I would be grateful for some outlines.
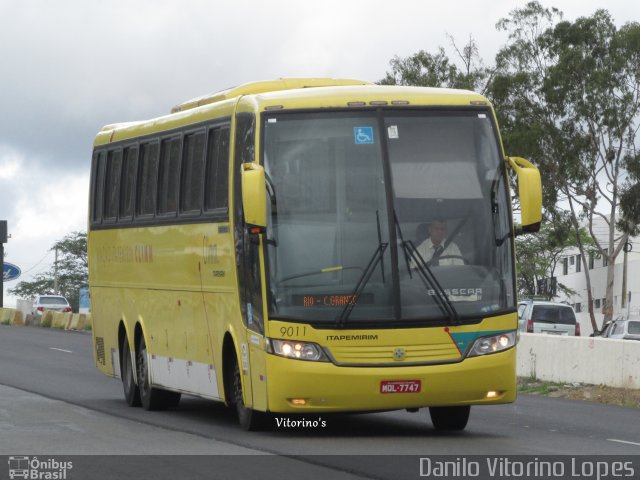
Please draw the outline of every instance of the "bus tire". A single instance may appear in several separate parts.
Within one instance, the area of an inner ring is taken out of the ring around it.
[[[141,403],[144,409],[152,411],[157,410],[164,410],[169,407],[173,407],[178,405],[181,395],[180,393],[168,391],[152,387],[150,384],[148,358],[146,346],[146,342],[142,334],[140,338],[137,351],[137,358],[136,365],[138,377],[138,385]]]
[[[436,430],[445,431],[461,431],[465,429],[469,418],[470,410],[470,406],[455,406],[453,407],[430,407],[429,410],[433,425]]]
[[[267,428],[268,424],[268,414],[254,410],[245,406],[244,402],[240,369],[237,360],[234,358],[232,369],[231,387],[232,389],[232,404],[235,408],[239,423],[244,430],[251,431],[258,431]]]
[[[121,348],[122,355],[121,370],[121,377],[123,385],[125,399],[127,404],[132,407],[137,407],[141,406],[140,392],[135,380],[133,372],[134,372],[131,357],[131,353],[128,341],[126,337],[123,340]]]

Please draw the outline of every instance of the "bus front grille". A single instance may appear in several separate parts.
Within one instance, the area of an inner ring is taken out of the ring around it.
[[[331,346],[327,348],[335,363],[341,365],[379,365],[400,366],[410,364],[427,364],[455,362],[461,360],[461,353],[452,342],[439,344],[405,346],[401,345],[387,346]]]

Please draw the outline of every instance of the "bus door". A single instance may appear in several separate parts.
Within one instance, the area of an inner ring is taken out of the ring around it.
[[[236,117],[234,180],[234,233],[240,304],[244,326],[242,339],[238,338],[240,345],[236,345],[239,351],[247,402],[251,401],[254,409],[267,410],[266,369],[266,363],[264,343],[264,323],[261,272],[260,235],[254,235],[249,232],[244,220],[242,201],[242,189],[241,175],[243,163],[252,163],[254,158],[255,128],[255,116],[250,113],[238,113]]]

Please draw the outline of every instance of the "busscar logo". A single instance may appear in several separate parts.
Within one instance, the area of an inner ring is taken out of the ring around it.
[[[10,456],[8,461],[9,471],[9,477],[11,480],[19,478],[34,480],[64,480],[68,479],[68,471],[73,468],[72,462],[68,461],[60,461],[50,458],[42,460],[37,457],[21,456]]]

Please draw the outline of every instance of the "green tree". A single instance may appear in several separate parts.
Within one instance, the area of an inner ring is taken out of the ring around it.
[[[517,281],[518,295],[525,296],[542,295],[537,289],[538,280],[555,276],[556,267],[564,255],[567,249],[578,247],[573,231],[570,219],[566,217],[557,217],[543,224],[540,231],[535,234],[529,234],[521,236],[516,239],[516,257],[518,274]],[[581,241],[587,248],[588,253],[593,251],[592,241],[587,231],[583,228],[580,232]],[[557,283],[557,289],[569,298],[577,293],[562,283]],[[548,295],[548,299],[552,301],[553,295]]]
[[[57,251],[57,260],[49,271],[36,275],[32,281],[23,281],[18,283],[15,288],[8,292],[22,298],[30,298],[36,295],[59,294],[66,297],[76,313],[79,307],[79,288],[86,286],[88,281],[87,240],[87,234],[83,232],[73,232],[55,243],[50,250]]]
[[[487,93],[496,106],[506,147],[529,156],[540,167],[543,178],[545,207],[549,213],[567,215],[573,226],[574,237],[582,256],[592,324],[596,329],[585,245],[579,232],[584,223],[597,251],[608,259],[605,320],[610,319],[613,312],[614,261],[627,240],[627,233],[617,234],[615,226],[620,217],[621,194],[632,195],[633,187],[623,191],[628,166],[637,162],[637,131],[640,121],[640,25],[633,23],[617,28],[606,11],[598,10],[592,16],[578,19],[574,22],[563,21],[559,10],[543,8],[538,2],[531,2],[523,8],[515,10],[497,24],[498,28],[509,32],[509,43],[496,57],[496,74]],[[607,225],[607,239],[603,242],[596,234],[594,222],[598,217]],[[633,217],[628,215],[628,229],[633,227]]]
[[[640,161],[636,159],[636,161],[629,161],[627,164],[627,170],[629,174],[629,179],[624,185],[620,200],[621,208],[621,218],[618,224],[618,228],[632,236],[636,236],[640,235]]]
[[[461,49],[457,46],[453,37],[449,36],[450,41],[458,56],[460,67],[448,57],[443,47],[439,47],[436,53],[430,53],[423,50],[404,58],[396,56],[390,61],[391,71],[386,73],[386,77],[377,83],[384,85],[398,85],[453,88],[468,89],[481,92],[485,90],[487,84],[491,77],[492,70],[484,66],[479,54],[478,46],[474,39],[470,36],[467,44]]]

